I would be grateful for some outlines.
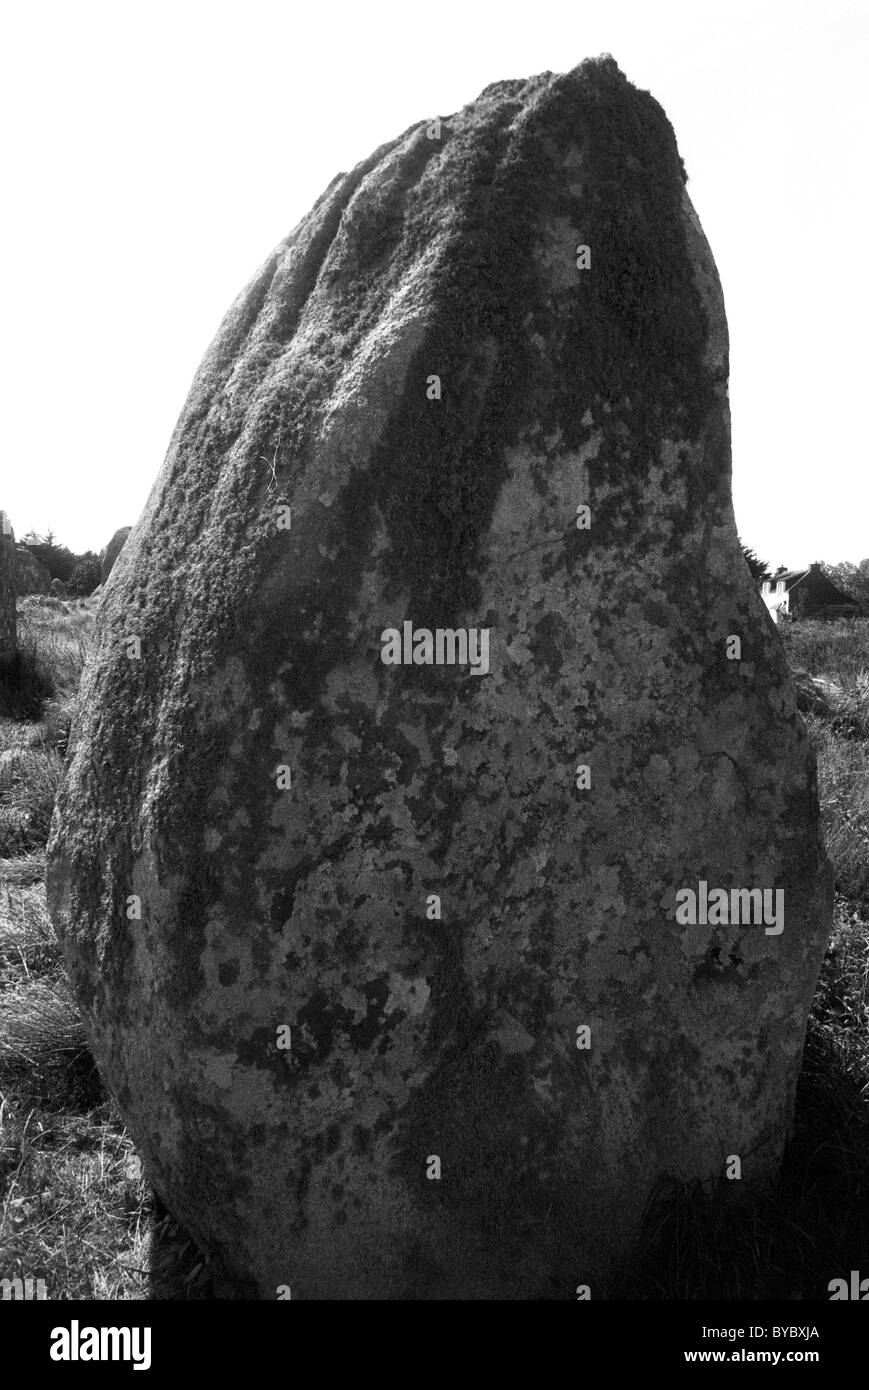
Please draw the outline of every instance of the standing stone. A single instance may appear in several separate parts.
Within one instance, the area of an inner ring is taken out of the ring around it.
[[[118,529],[113,535],[105,549],[101,554],[101,583],[105,584],[121,551],[125,544],[132,528],[127,526]]]
[[[19,596],[31,594],[47,595],[51,588],[51,575],[48,569],[26,546],[17,545],[15,555],[16,590]]]
[[[16,656],[17,646],[16,587],[15,578],[15,540],[11,523],[5,511],[0,511],[0,669]]]
[[[49,900],[99,1061],[160,1193],[241,1293],[300,1298],[573,1298],[628,1250],[658,1177],[722,1179],[739,1155],[743,1192],[775,1175],[789,1129],[806,1023],[830,922],[831,880],[820,837],[814,763],[778,637],[741,557],[730,496],[727,327],[716,267],[689,199],[673,133],[659,105],[604,58],[569,72],[495,84],[455,117],[416,126],[334,181],[232,306],[200,369],[124,565],[108,588],[49,849]],[[741,920],[722,919],[721,890]]]

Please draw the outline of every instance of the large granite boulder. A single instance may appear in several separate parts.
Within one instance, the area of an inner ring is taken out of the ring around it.
[[[726,320],[715,264],[689,199],[673,133],[659,105],[605,58],[562,74],[496,83],[456,116],[415,126],[334,181],[233,304],[200,368],[149,501],[103,602],[48,852],[49,900],[97,1057],[159,1191],[241,1294],[311,1298],[573,1298],[579,1284],[596,1296],[633,1239],[659,1177],[718,1179],[733,1193],[772,1178],[787,1138],[808,1013],[830,924],[831,882],[820,835],[814,764],[779,639],[741,557],[731,502]]]
[[[52,581],[50,571],[26,546],[18,545],[15,552],[15,567],[17,592],[22,597],[30,594],[47,595],[50,591]]]
[[[132,529],[130,526],[120,528],[115,532],[100,556],[101,566],[101,583],[105,584],[112,570],[119,555],[127,540]]]
[[[6,511],[0,511],[0,673],[15,657],[17,650],[17,626],[16,603],[15,548],[14,532]]]

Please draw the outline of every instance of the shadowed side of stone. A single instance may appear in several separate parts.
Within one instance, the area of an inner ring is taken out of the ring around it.
[[[283,1284],[301,1298],[562,1298],[604,1276],[636,1235],[647,1197],[661,1175],[718,1180],[735,1153],[747,1185],[773,1176],[788,1132],[805,1026],[829,925],[831,886],[819,828],[814,765],[778,638],[741,558],[730,498],[727,327],[716,267],[689,199],[673,133],[659,105],[604,58],[566,73],[496,84],[440,127],[417,125],[332,184],[232,306],[196,377],[159,477],[107,593],[49,844],[48,897],[100,1064],[164,1200],[219,1260],[234,1288],[268,1298]],[[784,924],[708,913],[706,889],[729,893],[783,893]],[[427,661],[438,633],[483,642],[487,667]],[[685,920],[687,891],[705,907]]]

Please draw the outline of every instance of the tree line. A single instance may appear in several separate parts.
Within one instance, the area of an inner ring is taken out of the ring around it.
[[[44,536],[34,531],[28,532],[18,543],[24,547],[47,568],[52,579],[60,579],[66,585],[68,594],[78,596],[87,596],[101,583],[101,565],[99,555],[91,550],[78,554],[57,543],[55,535],[50,529]]]

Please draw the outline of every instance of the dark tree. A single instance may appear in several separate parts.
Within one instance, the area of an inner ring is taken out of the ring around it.
[[[745,559],[748,565],[753,579],[757,581],[761,581],[769,577],[769,568],[766,563],[758,558],[754,551],[745,545],[740,539],[740,545]]]
[[[822,563],[821,567],[824,574],[844,592],[853,598],[866,611],[869,607],[869,559],[865,559],[856,565],[847,561],[834,565]]]
[[[69,592],[77,596],[87,596],[99,585],[101,578],[101,567],[99,557],[95,552],[89,551],[77,558],[68,583]]]
[[[51,575],[52,579],[57,578],[64,582],[68,581],[75,565],[77,557],[65,547],[46,541],[39,543],[27,542],[27,549],[42,563],[47,567]]]

